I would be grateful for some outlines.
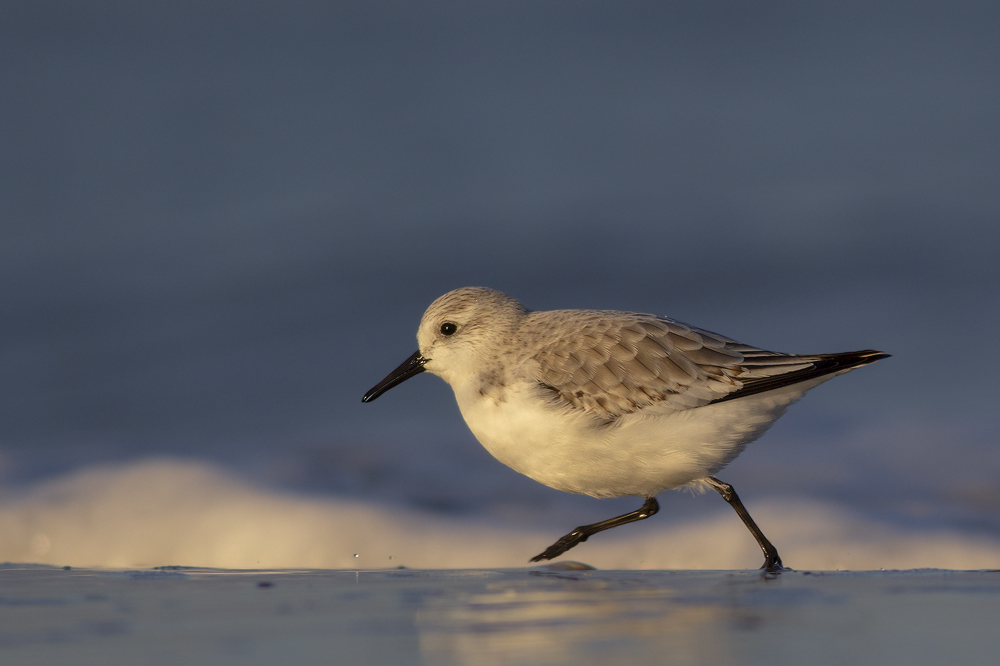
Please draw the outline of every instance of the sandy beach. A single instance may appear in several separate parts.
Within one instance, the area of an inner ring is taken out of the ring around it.
[[[1000,572],[933,570],[847,572],[791,571],[769,577],[754,571],[603,571],[563,565],[525,569],[449,570],[222,570],[187,568],[144,570],[100,570],[9,564],[0,568],[0,659],[4,664],[346,664],[359,665],[450,664],[853,664],[993,664],[1000,645],[995,619],[1000,608]]]

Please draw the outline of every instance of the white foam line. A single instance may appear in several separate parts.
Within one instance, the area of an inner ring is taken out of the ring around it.
[[[473,568],[522,567],[561,534],[470,518],[452,519],[411,510],[340,499],[303,497],[260,488],[204,463],[156,459],[127,465],[94,467],[38,484],[0,502],[0,560],[71,566],[132,567],[179,565],[230,568]],[[920,568],[979,569],[1000,567],[1000,540],[951,531],[918,531],[877,522],[832,504],[795,498],[755,504],[754,517],[778,548],[786,564],[797,569],[899,569]],[[735,514],[727,510],[698,523],[656,525],[655,519],[596,536],[567,555],[599,568],[712,569],[758,568],[763,557]]]

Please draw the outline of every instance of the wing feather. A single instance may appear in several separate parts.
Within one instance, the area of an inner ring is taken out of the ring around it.
[[[767,351],[663,317],[622,312],[573,310],[529,313],[525,321],[527,338],[535,343],[526,351],[537,372],[537,381],[555,394],[556,399],[610,421],[657,403],[674,410],[690,409],[784,386],[825,374],[838,372],[885,357],[879,352],[868,351],[839,354],[800,356]]]

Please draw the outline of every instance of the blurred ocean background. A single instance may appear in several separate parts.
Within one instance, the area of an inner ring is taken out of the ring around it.
[[[1000,6],[995,3],[375,2],[144,2],[36,0],[0,6],[0,560],[112,566],[188,565],[246,567],[521,566],[570,528],[638,508],[638,499],[600,500],[566,495],[521,477],[491,458],[465,429],[448,385],[426,374],[363,406],[364,392],[413,352],[419,316],[435,297],[458,286],[483,285],[506,291],[533,309],[610,308],[659,313],[766,348],[803,354],[877,348],[894,355],[815,389],[722,473],[794,568],[1000,567],[1000,432],[997,341],[1000,328]],[[718,496],[669,493],[655,518],[596,537],[567,555],[600,567],[759,567],[761,554],[735,514]]]

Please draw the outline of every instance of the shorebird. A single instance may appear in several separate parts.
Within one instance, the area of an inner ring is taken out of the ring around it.
[[[874,350],[799,356],[768,351],[661,316],[618,311],[584,310],[529,311],[514,298],[487,288],[472,287],[453,290],[434,301],[423,315],[417,334],[418,350],[363,397],[365,403],[424,370],[440,377],[452,386],[464,420],[479,442],[503,464],[551,488],[603,498],[635,495],[646,500],[639,510],[572,530],[530,561],[552,560],[598,532],[650,517],[659,511],[656,494],[679,487],[710,488],[718,492],[736,511],[763,551],[766,572],[783,568],[777,551],[751,518],[732,486],[714,476],[810,389],[835,376],[889,356]]]

